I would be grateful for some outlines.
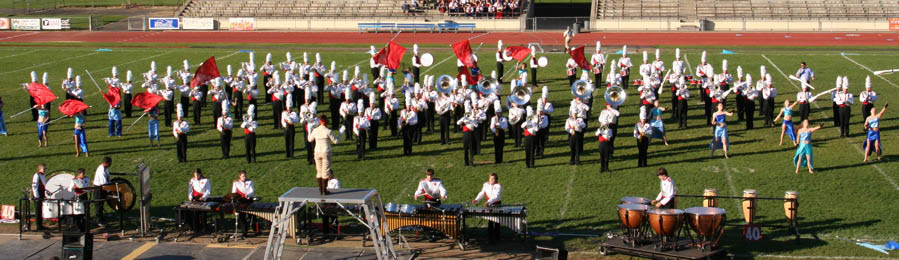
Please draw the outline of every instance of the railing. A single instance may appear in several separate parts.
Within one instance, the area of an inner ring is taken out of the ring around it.
[[[573,28],[576,23],[580,28],[589,28],[590,21],[589,17],[535,17],[531,18],[526,18],[526,30],[536,31],[539,30],[553,30],[566,29],[568,26]]]
[[[8,5],[4,3],[0,3],[0,8],[7,8],[12,9],[12,14],[30,13],[38,11],[45,10],[67,7],[99,7],[122,6],[181,6],[186,0],[11,0]]]

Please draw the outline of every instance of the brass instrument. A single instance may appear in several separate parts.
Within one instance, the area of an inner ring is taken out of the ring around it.
[[[578,80],[573,83],[571,87],[571,91],[574,96],[578,98],[585,99],[591,98],[592,94],[592,87],[590,83],[584,80]]]
[[[441,75],[437,80],[436,86],[436,90],[443,93],[450,94],[455,89],[456,85],[452,76],[446,75]]]
[[[622,88],[617,86],[613,86],[606,89],[604,97],[606,102],[613,106],[618,106],[624,103],[626,99],[626,92]]]
[[[523,105],[529,102],[531,97],[531,91],[528,87],[521,85],[523,86],[517,86],[511,89],[511,92],[509,98],[510,101],[519,105]]]
[[[486,96],[491,94],[495,92],[496,88],[496,84],[493,83],[485,79],[482,79],[478,81],[477,86],[478,91]]]

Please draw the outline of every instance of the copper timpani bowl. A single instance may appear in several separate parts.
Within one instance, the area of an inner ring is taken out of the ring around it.
[[[690,222],[695,232],[696,232],[703,237],[710,237],[724,224],[723,222],[725,218],[726,212],[724,209],[712,207],[692,207],[685,210],[686,215]]]
[[[684,211],[677,209],[653,209],[648,211],[649,222],[651,227],[658,235],[667,236],[675,235],[683,220]]]
[[[641,227],[644,220],[646,216],[646,212],[651,208],[647,205],[639,204],[620,204],[618,207],[618,212],[621,223],[627,228],[632,229],[636,229]]]

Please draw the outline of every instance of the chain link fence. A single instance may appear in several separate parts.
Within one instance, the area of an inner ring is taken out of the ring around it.
[[[563,30],[569,27],[580,29],[589,29],[590,17],[534,17],[526,19],[526,30],[534,31],[541,30]],[[578,30],[574,31],[578,33]]]
[[[7,2],[0,1],[0,8],[8,8],[12,10],[12,13],[29,13],[65,7],[123,7],[146,6],[180,6],[187,0],[11,0]]]

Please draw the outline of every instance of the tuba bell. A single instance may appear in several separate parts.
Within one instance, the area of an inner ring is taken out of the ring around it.
[[[621,104],[623,104],[626,99],[626,92],[622,88],[617,86],[613,86],[606,89],[604,97],[606,102],[613,106],[618,106]]]
[[[436,86],[436,90],[443,93],[450,94],[455,88],[456,87],[454,83],[453,84],[454,79],[452,76],[446,75],[442,75],[437,79]]]
[[[590,83],[584,80],[577,80],[572,84],[571,89],[572,94],[576,97],[582,99],[587,99],[591,97],[592,95],[592,87]]]
[[[529,102],[531,97],[531,91],[528,87],[521,85],[522,86],[517,86],[512,89],[509,98],[510,101],[519,105],[523,105]]]
[[[477,86],[477,90],[481,93],[485,95],[485,96],[494,93],[496,89],[496,85],[494,84],[490,81],[482,78],[482,79],[478,81]]]

